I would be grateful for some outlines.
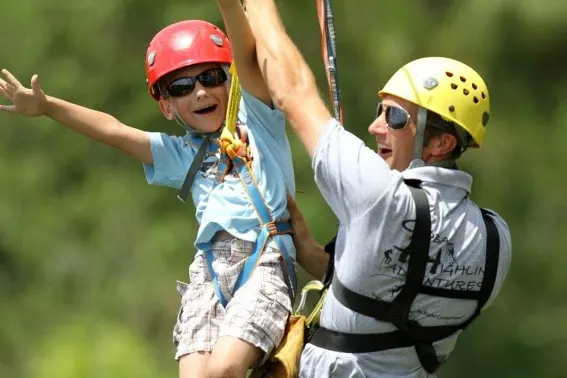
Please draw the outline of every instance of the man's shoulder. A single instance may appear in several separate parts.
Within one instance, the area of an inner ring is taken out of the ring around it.
[[[481,208],[482,212],[493,219],[495,225],[498,231],[500,238],[500,246],[501,252],[503,251],[507,253],[511,253],[512,246],[511,245],[511,232],[509,227],[505,219],[495,211],[490,209]]]
[[[510,232],[509,227],[505,219],[498,213],[494,210],[486,208],[479,206],[480,209],[484,216],[488,216],[492,218],[500,232],[505,232],[509,234]]]

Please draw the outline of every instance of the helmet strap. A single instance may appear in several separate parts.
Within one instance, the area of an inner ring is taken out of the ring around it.
[[[416,134],[414,140],[413,158],[409,165],[408,169],[423,167],[425,164],[423,160],[423,144],[426,125],[427,117],[427,110],[419,105],[418,110],[416,126]]]
[[[409,165],[408,169],[416,168],[426,166],[431,166],[450,169],[458,169],[455,159],[448,159],[436,162],[428,163],[426,164],[423,159],[423,152],[425,131],[427,122],[427,110],[422,107],[418,107],[418,110],[416,126],[416,134],[414,140],[413,158]]]

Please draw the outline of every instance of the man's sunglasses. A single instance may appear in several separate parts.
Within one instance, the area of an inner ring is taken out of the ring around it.
[[[175,80],[168,85],[166,89],[169,96],[174,97],[181,97],[190,94],[194,89],[198,80],[204,87],[211,88],[216,87],[226,82],[227,78],[225,71],[221,68],[216,68],[214,69],[207,70],[195,76],[186,76]]]
[[[402,129],[409,123],[410,117],[409,113],[407,111],[400,107],[392,105],[388,106],[384,106],[380,101],[377,108],[376,118],[380,117],[380,115],[385,111],[385,117],[387,125],[394,130],[398,130]]]

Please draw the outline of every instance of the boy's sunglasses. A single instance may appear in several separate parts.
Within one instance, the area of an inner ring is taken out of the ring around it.
[[[169,96],[174,97],[181,97],[190,94],[194,89],[198,80],[204,87],[211,88],[216,87],[226,82],[227,78],[225,71],[221,68],[216,68],[214,69],[207,70],[195,76],[186,76],[175,80],[168,85],[166,90]]]
[[[400,107],[392,105],[388,106],[384,106],[380,101],[377,108],[376,119],[384,112],[387,125],[394,130],[398,130],[402,129],[409,123],[410,117],[409,113],[407,111]]]

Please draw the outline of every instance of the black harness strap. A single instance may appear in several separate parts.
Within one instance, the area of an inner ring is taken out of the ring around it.
[[[336,244],[338,234],[336,235],[325,245],[324,250],[329,256],[328,264],[327,265],[325,274],[323,280],[324,287],[328,289],[330,287],[334,274],[334,255]]]
[[[406,276],[406,282],[401,291],[396,297],[392,303],[388,320],[397,327],[402,330],[407,329],[408,323],[408,318],[412,303],[416,297],[423,282],[429,255],[431,224],[429,213],[430,213],[428,201],[424,191],[415,187],[408,186],[415,202],[416,208],[416,220],[411,241],[408,247],[410,259]]]
[[[480,315],[483,308],[487,302],[493,290],[496,280],[499,262],[500,242],[498,231],[493,219],[488,211],[482,208],[481,210],[486,229],[487,237],[487,243],[485,263],[485,269],[480,291],[478,292],[479,296],[477,300],[477,307],[475,312],[463,325],[463,330]]]
[[[179,193],[177,197],[182,202],[186,201],[190,193],[192,185],[194,181],[195,177],[203,162],[205,158],[209,143],[212,137],[212,134],[209,134],[203,137],[201,144],[191,164],[185,178]]]
[[[400,292],[392,302],[387,302],[362,295],[349,289],[341,283],[334,272],[333,264],[335,239],[325,248],[331,254],[330,265],[326,273],[332,275],[332,291],[338,301],[348,308],[356,312],[378,320],[393,323],[399,330],[378,334],[356,334],[333,331],[322,327],[315,332],[309,343],[326,349],[350,353],[366,353],[413,346],[424,369],[432,374],[442,365],[436,354],[433,343],[448,337],[465,328],[480,314],[492,291],[495,283],[499,254],[499,240],[497,228],[488,212],[481,208],[487,232],[487,247],[484,273],[480,291],[475,292],[433,288],[423,285],[429,254],[431,224],[429,206],[425,192],[420,187],[420,181],[406,180],[416,205],[416,220],[411,241],[407,249],[409,258],[405,284]],[[409,320],[410,309],[418,293],[450,298],[477,299],[477,306],[473,315],[462,324],[424,327],[415,321]]]

